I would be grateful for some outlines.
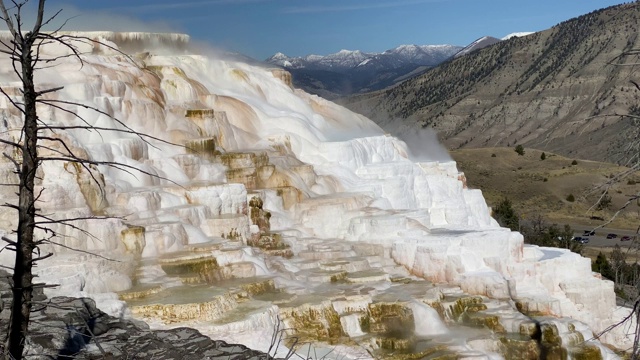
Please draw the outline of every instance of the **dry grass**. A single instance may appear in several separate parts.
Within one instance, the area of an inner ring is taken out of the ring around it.
[[[582,256],[587,257],[595,261],[595,260],[600,252],[608,258],[606,259],[611,259],[611,254],[614,250],[614,247],[597,247],[585,246],[581,253]],[[626,263],[630,265],[640,261],[640,254],[636,248],[631,248],[623,247],[623,251],[626,256]]]
[[[598,211],[591,209],[600,195],[592,190],[605,183],[612,176],[625,170],[626,168],[607,163],[576,159],[578,164],[572,165],[573,159],[546,152],[546,160],[540,160],[542,152],[534,149],[525,149],[525,156],[520,156],[511,148],[477,148],[451,151],[451,155],[458,164],[458,168],[466,174],[468,187],[481,189],[489,205],[493,205],[505,197],[510,198],[518,211],[525,219],[536,213],[540,213],[553,223],[592,226],[602,225],[602,221],[590,219],[591,215],[609,219],[615,210],[624,204],[629,195],[640,192],[640,174],[625,179],[623,183],[614,185],[608,190],[613,202],[610,210]],[[609,227],[635,230],[640,223],[640,206],[634,202],[629,208],[620,214]],[[566,200],[569,194],[573,194],[575,198],[574,203]],[[638,185],[628,184],[628,180],[638,181]]]

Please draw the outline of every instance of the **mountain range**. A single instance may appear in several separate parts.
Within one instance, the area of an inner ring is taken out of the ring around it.
[[[638,64],[637,59],[623,54],[640,47],[637,25],[640,21],[640,3],[635,2],[598,10],[561,23],[547,30],[502,41],[448,61],[418,76],[385,90],[352,96],[340,101],[346,106],[375,120],[388,131],[398,134],[411,133],[426,127],[435,129],[448,148],[511,146],[518,144],[558,153],[566,156],[622,163],[634,158],[626,150],[633,144],[638,132],[637,121],[640,111],[640,91],[637,67],[615,65],[621,63],[627,65]]]
[[[292,73],[294,85],[307,91],[330,99],[351,94],[379,90],[404,80],[409,76],[417,74],[444,61],[460,51],[463,47],[452,45],[403,45],[380,53],[368,53],[357,50],[342,50],[336,53],[324,56],[318,55],[310,55],[303,57],[289,57],[282,53],[278,53],[265,60],[266,63],[284,68]]]

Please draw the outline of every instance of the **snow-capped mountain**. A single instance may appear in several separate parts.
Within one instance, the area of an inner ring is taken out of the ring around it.
[[[302,57],[291,57],[279,52],[264,61],[269,64],[281,67],[292,73],[294,85],[307,91],[329,99],[386,88],[414,76],[418,75],[450,58],[456,58],[513,37],[520,37],[532,34],[532,32],[514,32],[502,38],[483,36],[465,47],[450,45],[403,45],[378,53],[368,53],[357,50],[344,50],[324,56],[320,55],[309,55]]]
[[[417,64],[434,65],[441,62],[460,49],[460,46],[450,45],[424,45],[420,46],[416,45],[401,45],[401,46],[386,51],[381,54],[383,56],[394,56],[408,62],[412,62]]]
[[[358,50],[353,51],[347,50],[342,50],[337,53],[332,54],[322,57],[317,57],[309,58],[309,60],[313,61],[317,59],[316,63],[322,67],[343,69],[341,68],[352,68],[357,66],[367,59],[371,57],[373,54],[364,53]]]
[[[483,36],[465,47],[453,56],[457,59],[459,57],[481,49],[488,46],[498,43],[503,40],[494,37],[488,36]]]
[[[291,57],[279,52],[264,61],[289,69],[308,69],[345,72],[357,67],[362,71],[364,66],[377,69],[385,67],[399,68],[410,64],[424,66],[435,66],[458,52],[463,47],[452,45],[401,45],[395,48],[387,50],[381,53],[368,53],[357,50],[344,50],[324,56],[318,55],[308,55],[304,57]]]
[[[506,40],[510,39],[514,37],[523,37],[535,33],[533,32],[514,32],[503,37],[501,40]]]
[[[294,85],[307,91],[330,99],[351,94],[376,90],[389,86],[405,79],[408,74],[419,73],[446,60],[459,51],[463,47],[452,45],[403,45],[378,53],[368,53],[357,50],[344,50],[324,56],[318,55],[309,55],[302,57],[291,57],[279,52],[268,58],[264,62],[284,68],[292,73]]]
[[[488,36],[484,36],[476,40],[470,44],[465,47],[453,56],[455,58],[468,54],[472,52],[497,43],[506,40],[516,37],[522,37],[535,33],[533,32],[515,32],[507,35],[499,39],[494,37]]]

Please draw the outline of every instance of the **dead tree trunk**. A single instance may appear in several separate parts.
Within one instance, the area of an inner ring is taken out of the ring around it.
[[[80,231],[88,232],[73,225],[73,221],[102,218],[91,215],[86,218],[55,220],[39,212],[35,205],[39,195],[34,192],[36,174],[41,162],[48,161],[61,161],[77,164],[91,174],[91,167],[102,165],[125,171],[134,170],[147,175],[167,180],[162,177],[123,163],[95,160],[75,155],[64,140],[49,134],[70,129],[83,129],[93,131],[109,131],[135,135],[150,144],[148,140],[174,145],[166,141],[134,130],[118,119],[111,117],[122,128],[95,128],[87,120],[72,110],[66,109],[63,105],[75,105],[92,110],[101,115],[112,116],[95,107],[79,103],[53,99],[44,99],[43,95],[56,92],[63,87],[35,90],[34,74],[40,63],[54,63],[69,56],[83,62],[77,43],[91,44],[96,43],[124,54],[110,45],[85,37],[59,33],[60,28],[50,32],[43,32],[41,27],[53,20],[61,11],[44,20],[44,5],[46,0],[39,0],[35,23],[29,32],[22,32],[21,9],[29,0],[13,1],[9,12],[4,1],[0,0],[1,16],[11,35],[10,42],[0,38],[0,53],[8,55],[13,62],[14,70],[21,83],[22,99],[17,101],[0,86],[0,91],[22,115],[23,119],[20,140],[8,140],[0,137],[0,144],[12,147],[12,154],[2,154],[14,163],[20,184],[11,184],[19,187],[17,204],[1,204],[17,211],[18,219],[15,240],[3,236],[2,240],[9,244],[4,247],[15,252],[15,264],[13,269],[11,314],[6,337],[0,340],[0,359],[13,360],[23,358],[28,332],[34,287],[45,286],[33,283],[32,269],[36,262],[49,257],[52,253],[41,255],[39,246],[44,244],[64,246],[50,240],[58,235],[48,226],[53,223],[62,224]],[[72,126],[51,126],[39,118],[36,109],[37,103],[73,115],[85,124]],[[52,43],[65,47],[70,54],[43,57],[42,47]],[[34,233],[36,229],[44,231],[47,238],[35,239]],[[51,143],[58,144],[62,150],[55,150],[52,157],[45,154],[52,149]],[[44,154],[38,155],[38,149],[44,149]],[[91,175],[99,187],[99,180]]]
[[[37,161],[37,144],[38,138],[37,129],[36,96],[33,73],[33,61],[31,49],[33,43],[31,34],[27,34],[23,39],[14,39],[14,41],[22,40],[22,43],[16,45],[20,52],[20,63],[22,67],[22,79],[24,103],[24,120],[22,152],[22,165],[20,173],[17,238],[15,246],[16,260],[14,268],[13,279],[11,316],[6,349],[8,350],[8,355],[16,359],[21,359],[24,348],[32,306],[33,280],[32,267],[33,263],[35,216],[34,180],[38,165]]]
[[[38,129],[36,107],[37,95],[34,84],[34,69],[36,62],[33,57],[32,48],[42,25],[44,13],[44,0],[40,0],[35,23],[32,31],[23,35],[21,28],[22,24],[19,12],[21,5],[17,4],[18,12],[14,14],[15,20],[10,17],[3,1],[0,1],[0,8],[5,22],[12,36],[12,46],[13,50],[10,54],[13,61],[21,67],[21,76],[23,96],[24,101],[22,110],[24,118],[23,133],[23,142],[20,147],[22,158],[22,162],[19,174],[18,224],[16,241],[13,245],[16,253],[13,277],[11,313],[7,339],[5,346],[5,358],[21,359],[24,350],[32,304],[33,284],[33,277],[32,270],[35,245],[34,239],[35,219],[36,212],[35,205],[34,183],[38,162],[37,150],[38,144]]]

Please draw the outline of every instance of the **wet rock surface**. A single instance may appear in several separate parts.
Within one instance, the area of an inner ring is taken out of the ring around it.
[[[98,309],[93,300],[85,298],[55,297],[47,300],[40,292],[35,298],[34,311],[31,316],[30,329],[25,354],[30,359],[160,359],[272,359],[266,354],[252,350],[244,346],[213,340],[194,329],[183,327],[167,330],[150,330],[148,325],[141,321],[121,319],[106,314]],[[0,272],[0,333],[4,333],[8,327],[10,311],[10,298],[9,275],[5,272]],[[0,343],[0,355],[3,349]]]

